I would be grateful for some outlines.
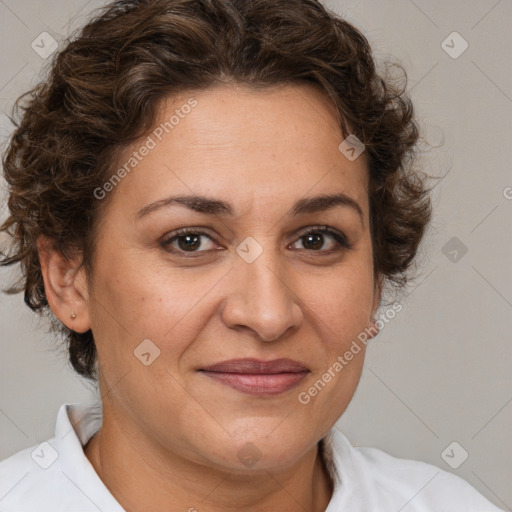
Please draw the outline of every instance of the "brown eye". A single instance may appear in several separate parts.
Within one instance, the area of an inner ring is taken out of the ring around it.
[[[210,236],[203,232],[186,229],[182,229],[174,233],[173,235],[162,242],[162,246],[166,248],[169,247],[173,250],[180,252],[204,252],[212,249],[214,247],[208,247],[204,239],[214,242]]]
[[[346,236],[342,233],[326,227],[320,227],[318,228],[314,228],[301,235],[299,239],[302,241],[303,249],[318,252],[332,252],[338,250],[341,248],[350,249],[351,247]],[[328,247],[324,248],[327,243]]]
[[[306,249],[311,249],[315,250],[322,249],[324,245],[325,241],[325,235],[321,233],[316,232],[312,232],[302,237],[303,243]]]
[[[195,235],[182,235],[176,238],[180,249],[188,251],[189,250],[196,251],[201,245],[201,235],[193,234]]]

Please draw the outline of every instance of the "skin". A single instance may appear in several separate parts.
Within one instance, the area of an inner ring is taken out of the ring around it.
[[[102,429],[86,446],[84,452],[109,490],[127,511],[195,510],[264,512],[269,510],[324,511],[332,496],[333,485],[319,455],[317,443],[333,426],[351,401],[363,370],[364,348],[307,404],[300,404],[297,396],[319,379],[365,328],[371,327],[380,298],[380,283],[373,277],[368,195],[368,169],[364,154],[351,162],[337,148],[343,139],[336,112],[321,92],[311,85],[286,85],[258,91],[232,84],[168,98],[161,104],[159,124],[193,96],[198,104],[110,193],[108,208],[100,226],[92,288],[88,286],[78,260],[66,260],[41,237],[38,244],[46,292],[52,311],[69,327],[80,333],[92,329],[97,346],[104,417]],[[304,362],[311,371],[298,386],[275,396],[248,395],[204,376],[198,368],[241,356],[268,360],[285,357]],[[159,199],[181,194],[199,194],[231,203],[234,217],[198,213],[176,203],[136,220],[138,210]],[[344,205],[291,218],[288,213],[299,198],[342,192],[360,204],[362,220],[354,209]],[[206,232],[192,256],[183,240],[161,245],[183,226]],[[347,235],[351,248],[343,248],[329,233],[310,243],[302,234],[319,225],[326,225]],[[264,251],[253,263],[246,262],[235,250],[248,235],[254,238]],[[161,354],[149,365],[142,364],[133,351],[147,338],[159,348]],[[237,456],[247,442],[255,445],[259,460],[250,467]],[[121,166],[145,139],[125,149],[118,159]]]

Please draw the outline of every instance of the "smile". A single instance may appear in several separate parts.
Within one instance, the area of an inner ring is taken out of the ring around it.
[[[276,395],[292,389],[300,383],[310,371],[304,364],[288,359],[278,359],[271,361],[260,361],[256,359],[236,359],[234,360],[226,361],[209,366],[200,370],[204,375],[241,392],[254,395]]]

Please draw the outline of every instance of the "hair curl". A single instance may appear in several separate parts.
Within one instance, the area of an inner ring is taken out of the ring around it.
[[[47,313],[54,331],[64,335],[72,368],[86,379],[97,380],[96,352],[92,330],[77,334],[53,316],[46,298],[36,242],[39,235],[46,235],[65,256],[78,253],[90,279],[94,266],[96,229],[108,203],[96,201],[93,191],[111,176],[117,150],[147,134],[155,122],[159,101],[176,92],[207,88],[216,84],[236,82],[257,88],[286,83],[308,82],[318,85],[337,108],[343,134],[354,133],[365,145],[370,177],[369,199],[374,272],[387,284],[403,287],[410,278],[410,267],[431,216],[431,204],[424,174],[414,170],[413,159],[419,134],[410,99],[405,92],[406,72],[399,66],[403,79],[398,86],[390,77],[377,71],[368,41],[356,28],[314,0],[119,0],[106,6],[74,36],[67,39],[65,48],[53,57],[47,79],[17,99],[13,108],[14,131],[2,161],[9,192],[8,205],[10,214],[0,229],[11,237],[10,254],[2,254],[1,266],[20,263],[22,278],[4,293],[23,293],[26,306],[40,314]]]

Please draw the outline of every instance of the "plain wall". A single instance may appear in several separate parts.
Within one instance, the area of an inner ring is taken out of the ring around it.
[[[512,140],[512,30],[512,3],[503,1],[426,1],[414,0],[347,1],[331,0],[323,4],[347,18],[366,34],[378,59],[394,56],[404,65],[409,77],[409,87],[426,139],[422,143],[424,168],[431,174],[444,177],[433,190],[434,217],[418,257],[419,275],[400,300],[403,308],[369,344],[365,369],[352,403],[337,425],[355,445],[377,447],[395,456],[429,462],[463,477],[499,507],[512,511],[511,467],[512,385],[512,266]],[[63,351],[57,352],[55,339],[24,304],[21,294],[11,297],[0,295],[0,459],[53,436],[57,411],[61,404],[94,400],[97,392],[74,375]],[[36,83],[41,67],[48,62],[34,51],[30,44],[46,31],[58,42],[81,24],[92,9],[104,2],[80,0],[6,0],[0,3],[0,99],[2,110],[0,132],[3,142],[11,129],[7,116],[16,97]],[[455,440],[455,458],[466,450],[470,457],[455,470],[440,455]],[[5,182],[1,181],[0,221],[6,217]],[[14,274],[0,269],[0,285],[4,287]],[[464,44],[467,40],[468,48],[457,57]]]

